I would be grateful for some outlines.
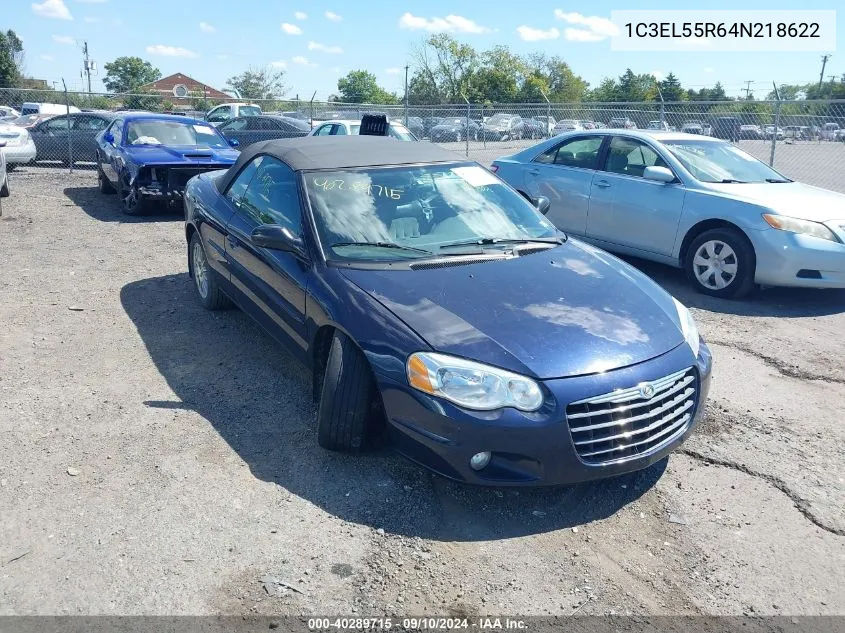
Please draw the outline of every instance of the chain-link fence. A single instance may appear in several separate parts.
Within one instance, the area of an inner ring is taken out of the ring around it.
[[[364,112],[379,111],[387,113],[392,120],[403,122],[416,137],[443,145],[486,165],[499,156],[515,153],[543,139],[566,131],[599,128],[666,129],[718,137],[729,141],[793,179],[845,193],[845,101],[752,101],[609,103],[450,104],[446,105],[360,104],[275,99],[271,100],[249,100],[266,112],[300,119],[307,127],[287,134],[267,132],[269,138],[307,133],[308,128],[333,119],[359,119]],[[95,137],[119,111],[134,110],[167,112],[207,119],[216,124],[240,112],[232,106],[240,100],[210,100],[200,93],[168,98],[161,94],[96,94],[41,90],[0,89],[0,115],[15,127],[5,127],[1,133],[8,165],[79,165],[96,161]]]

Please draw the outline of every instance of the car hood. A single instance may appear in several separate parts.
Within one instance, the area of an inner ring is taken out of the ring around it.
[[[142,145],[134,146],[130,145],[124,147],[126,153],[139,163],[164,163],[171,164],[178,163],[191,164],[222,163],[231,164],[237,160],[238,152],[230,148],[214,148],[199,146],[176,146],[154,145]]]
[[[812,221],[820,222],[845,219],[845,195],[824,189],[796,182],[789,183],[738,183],[730,184],[715,183],[707,185],[709,189],[723,193],[728,196],[765,207],[779,214]]]
[[[480,361],[541,379],[574,376],[606,371],[642,362],[672,350],[684,341],[672,297],[646,276],[607,253],[570,239],[566,244],[550,250],[511,259],[425,270],[344,269],[341,274],[390,310],[437,351]]]

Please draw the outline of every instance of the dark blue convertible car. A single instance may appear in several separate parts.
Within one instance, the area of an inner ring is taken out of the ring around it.
[[[181,203],[185,186],[190,178],[198,174],[231,166],[239,155],[233,148],[238,142],[231,142],[207,122],[179,116],[139,112],[141,113],[121,113],[96,138],[96,157],[99,188],[103,194],[119,193],[124,213],[131,215],[143,214],[153,202]]]
[[[200,175],[189,182],[184,196],[190,273],[200,302],[209,309],[223,308],[233,301],[313,369],[319,443],[330,450],[361,451],[386,435],[402,454],[446,476],[471,483],[503,485],[558,484],[589,480],[643,468],[665,457],[691,433],[702,413],[710,381],[711,357],[688,310],[642,273],[601,250],[566,237],[541,214],[549,200],[528,201],[486,169],[431,144],[401,143],[388,138],[360,137],[313,137],[257,143],[244,151],[232,169]]]

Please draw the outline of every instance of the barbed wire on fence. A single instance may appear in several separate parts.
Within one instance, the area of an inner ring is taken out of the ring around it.
[[[209,99],[199,92],[178,97],[159,93],[135,94],[91,93],[55,90],[0,88],[0,105],[22,111],[25,104],[52,103],[82,111],[120,111],[125,109],[184,113],[200,118],[219,104],[247,101],[260,106],[265,113],[293,114],[314,124],[330,119],[358,119],[364,112],[379,111],[404,123],[419,138],[439,143],[484,163],[561,132],[599,127],[666,129],[720,137],[732,142],[790,177],[845,192],[845,141],[834,145],[830,142],[845,140],[845,100],[628,102],[526,103],[385,104],[293,99]],[[71,163],[89,158],[79,148],[71,157],[66,145],[41,137],[38,126],[30,128],[36,151],[33,161]],[[55,124],[54,132],[60,135],[62,126]]]

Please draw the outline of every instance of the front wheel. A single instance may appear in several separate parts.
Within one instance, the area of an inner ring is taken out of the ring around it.
[[[230,300],[223,292],[209,267],[207,258],[203,244],[199,236],[196,232],[192,237],[189,246],[189,267],[198,299],[203,307],[212,311],[223,309],[230,305]]]
[[[149,201],[140,196],[136,186],[129,184],[125,176],[122,180],[120,193],[122,210],[125,215],[134,216],[142,215],[148,211],[149,205]]]
[[[318,413],[318,444],[324,448],[335,451],[358,452],[369,447],[374,440],[379,412],[376,386],[366,357],[352,341],[341,332],[335,332],[332,339],[324,374]]]
[[[97,169],[98,187],[99,192],[103,194],[114,194],[115,190],[111,183],[110,183],[102,170],[102,168],[98,165]]]
[[[748,294],[753,289],[756,264],[756,257],[752,246],[744,235],[734,228],[717,228],[706,231],[694,239],[687,250],[685,261],[685,270],[691,282],[702,293],[721,298],[739,298]]]

